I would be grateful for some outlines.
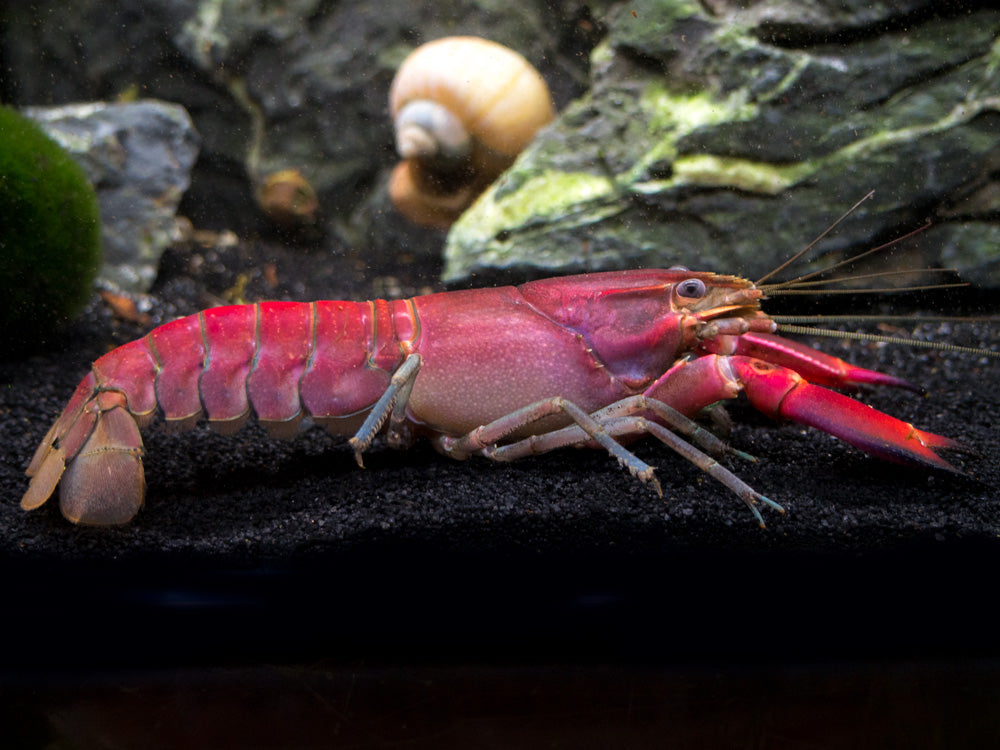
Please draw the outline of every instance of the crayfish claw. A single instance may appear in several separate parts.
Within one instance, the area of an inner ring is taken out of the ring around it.
[[[645,483],[650,484],[657,493],[659,497],[663,496],[662,488],[655,474],[654,468],[643,462],[632,454],[622,451],[632,458],[632,461],[628,461],[618,458],[621,463],[630,473],[634,477]]]
[[[663,493],[662,488],[657,478],[653,474],[652,468],[650,469],[650,473],[649,477],[646,481],[650,483],[656,491],[659,498],[663,498]]]
[[[353,450],[355,460],[359,467],[363,469],[364,468],[363,457],[363,451],[365,446],[362,443],[357,437],[353,437],[349,440],[349,444]]]
[[[774,510],[782,514],[786,513],[785,509],[781,505],[762,495],[759,495],[758,498]]]
[[[781,505],[758,493],[754,492],[754,495],[750,497],[743,497],[744,501],[753,514],[761,529],[766,529],[766,525],[758,508],[758,503],[762,502],[781,514],[785,514],[785,510]]]
[[[756,502],[751,500],[746,500],[746,504],[753,514],[759,525],[760,529],[766,529],[766,525],[761,514],[759,510],[756,506]]]

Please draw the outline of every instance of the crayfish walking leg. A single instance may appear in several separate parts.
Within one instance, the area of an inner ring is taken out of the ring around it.
[[[582,446],[595,442],[602,446],[634,476],[651,484],[661,497],[662,489],[651,467],[621,445],[614,438],[650,434],[736,493],[749,507],[762,527],[764,522],[756,506],[762,502],[781,512],[781,506],[758,493],[712,457],[733,454],[752,460],[748,455],[732,449],[688,418],[668,405],[651,398],[637,396],[623,399],[590,415],[566,399],[557,397],[532,404],[480,427],[461,438],[440,437],[438,443],[446,454],[461,458],[476,453],[497,461],[507,461],[568,446]],[[496,443],[532,424],[560,412],[570,416],[575,424],[559,430],[529,436],[506,445],[497,447]],[[641,416],[644,412],[654,414],[677,431],[688,436],[713,455],[708,455],[663,426]]]
[[[422,361],[418,354],[410,354],[393,374],[388,387],[372,408],[365,421],[349,442],[355,454],[355,458],[359,466],[363,468],[362,454],[371,444],[388,417],[389,421],[389,441],[395,448],[407,444],[402,428],[406,418],[406,405]]]
[[[492,458],[496,450],[495,444],[534,422],[562,413],[572,418],[586,436],[581,442],[591,439],[602,446],[636,477],[653,485],[658,494],[662,495],[662,490],[654,474],[653,468],[625,449],[609,435],[601,424],[577,405],[561,397],[554,397],[524,407],[478,428],[461,438],[440,437],[437,443],[443,452],[455,458],[463,458],[476,453]]]

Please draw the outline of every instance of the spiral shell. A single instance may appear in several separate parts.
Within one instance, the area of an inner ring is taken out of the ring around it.
[[[555,112],[549,91],[539,73],[519,54],[499,44],[476,37],[449,37],[425,44],[412,53],[397,72],[390,91],[390,107],[395,125],[397,150],[406,161],[396,167],[390,183],[390,195],[398,209],[415,223],[446,228],[507,167],[533,138],[538,130],[553,119]]]
[[[311,224],[316,221],[319,205],[319,201],[314,189],[298,169],[291,168],[278,171],[267,176],[257,192],[257,200],[263,211],[270,219],[280,226],[293,227]]]

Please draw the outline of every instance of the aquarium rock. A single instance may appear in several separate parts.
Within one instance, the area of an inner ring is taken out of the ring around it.
[[[22,111],[41,126],[46,133],[77,159],[96,189],[100,206],[104,260],[98,275],[98,283],[123,291],[146,292],[155,280],[161,254],[178,236],[177,207],[190,181],[191,171],[198,154],[199,138],[184,107],[167,102],[145,100],[132,103],[87,103],[48,108],[28,107]]]

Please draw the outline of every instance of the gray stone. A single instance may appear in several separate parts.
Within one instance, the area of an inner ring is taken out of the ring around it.
[[[34,120],[81,164],[96,189],[100,206],[104,257],[97,283],[127,291],[146,292],[155,280],[161,254],[165,248],[178,239],[176,212],[181,198],[189,184],[190,173],[198,153],[198,137],[184,107],[157,101],[143,101],[129,104],[92,103],[50,108],[27,107],[23,112]]]

